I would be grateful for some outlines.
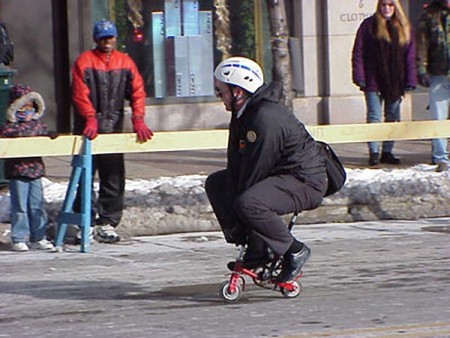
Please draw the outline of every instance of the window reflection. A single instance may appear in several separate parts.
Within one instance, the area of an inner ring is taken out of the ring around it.
[[[260,40],[256,45],[255,5],[253,1],[228,0],[92,0],[91,5],[93,19],[109,18],[115,22],[119,30],[118,48],[131,56],[136,63],[144,79],[147,96],[160,99],[171,98],[189,98],[214,99],[213,74],[214,66],[220,62],[223,56],[238,55],[258,59],[270,71],[270,39],[268,35],[268,23],[266,18],[259,24],[264,33],[264,41]]]
[[[144,79],[146,87],[147,96],[156,98],[214,96],[213,76],[214,60],[213,19],[212,1],[184,0],[122,0],[115,3],[116,22],[120,21],[118,25],[120,32],[119,36],[123,36],[122,49],[134,59]]]

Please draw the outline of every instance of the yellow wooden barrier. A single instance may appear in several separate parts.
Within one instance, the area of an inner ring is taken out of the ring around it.
[[[450,120],[443,121],[422,121],[372,124],[352,124],[338,125],[306,126],[311,134],[318,140],[322,140],[331,144],[342,143],[351,143],[388,140],[414,140],[450,137]],[[111,153],[150,152],[196,150],[213,149],[226,149],[228,130],[199,130],[197,131],[179,131],[157,132],[151,141],[140,143],[136,142],[136,134],[132,133],[109,134],[99,135],[92,143],[92,154]],[[82,142],[82,136],[63,135],[53,140],[46,137],[6,138],[0,138],[0,158],[5,158],[35,156],[69,156],[79,154]]]

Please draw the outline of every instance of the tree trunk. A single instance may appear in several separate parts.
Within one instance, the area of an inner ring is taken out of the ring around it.
[[[292,110],[293,108],[292,99],[293,101],[292,83],[291,62],[289,48],[289,36],[286,13],[285,2],[284,0],[266,0],[269,15],[270,27],[272,42],[273,67],[272,71],[273,81],[279,84],[282,90],[281,97],[281,103],[282,103]]]
[[[216,47],[222,54],[222,61],[230,56],[231,45],[230,20],[229,10],[228,9],[226,0],[215,0],[214,4],[216,16],[214,21],[216,40]]]

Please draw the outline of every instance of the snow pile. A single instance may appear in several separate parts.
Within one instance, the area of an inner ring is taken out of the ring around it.
[[[303,212],[299,219],[299,223],[344,222],[365,220],[388,219],[414,219],[426,217],[437,217],[450,216],[450,172],[435,173],[435,166],[421,164],[407,169],[347,169],[348,179],[346,184],[340,192],[325,199],[322,206],[312,211]],[[126,187],[124,216],[120,227],[122,235],[149,235],[179,232],[217,230],[218,226],[204,191],[205,175],[190,175],[189,176],[163,177],[153,180],[127,180]],[[43,178],[46,206],[50,222],[54,223],[64,200],[68,184],[55,182]],[[9,222],[9,195],[0,195],[0,222]]]
[[[348,179],[345,189],[340,193],[346,196],[354,202],[366,203],[371,200],[373,195],[381,196],[402,197],[406,197],[421,196],[429,194],[443,195],[449,198],[449,184],[450,172],[439,173],[435,172],[435,166],[422,164],[406,169],[362,169],[348,170]]]

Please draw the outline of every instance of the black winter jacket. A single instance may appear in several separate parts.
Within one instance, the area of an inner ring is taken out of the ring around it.
[[[304,124],[297,119],[286,107],[279,103],[279,90],[273,85],[264,85],[251,98],[239,119],[233,112],[229,128],[228,159],[229,183],[230,193],[235,196],[241,193],[258,182],[270,176],[281,175],[291,175],[319,190],[323,191],[326,184],[326,174],[325,161],[316,142],[305,128]]]

